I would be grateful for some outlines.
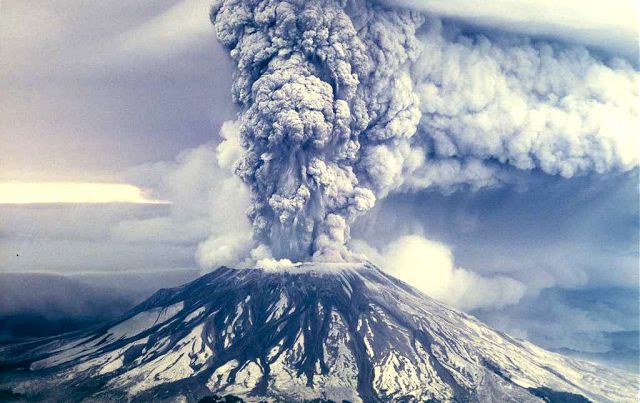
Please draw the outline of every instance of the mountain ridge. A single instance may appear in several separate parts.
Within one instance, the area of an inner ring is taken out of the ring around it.
[[[560,356],[493,330],[469,315],[439,303],[367,262],[360,265],[310,264],[284,269],[237,269],[222,267],[180,287],[161,290],[119,319],[93,329],[43,341],[25,347],[0,349],[0,357],[15,366],[0,376],[0,387],[25,395],[48,393],[63,384],[78,390],[72,399],[196,401],[208,395],[236,395],[248,401],[265,400],[302,401],[316,398],[355,401],[545,401],[541,390],[575,395],[597,401],[633,401],[638,380],[631,374]]]

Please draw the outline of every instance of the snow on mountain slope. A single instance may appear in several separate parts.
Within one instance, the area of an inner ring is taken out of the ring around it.
[[[250,401],[267,400],[297,401],[318,398],[356,402],[393,401],[487,401],[514,402],[541,401],[541,391],[568,392],[576,399],[618,402],[635,401],[638,384],[637,376],[558,355],[495,331],[470,316],[439,303],[369,264],[309,264],[283,270],[221,268],[181,287],[160,291],[119,320],[91,330],[0,349],[0,387],[30,398],[61,398],[68,400],[197,401],[201,396],[233,394]]]

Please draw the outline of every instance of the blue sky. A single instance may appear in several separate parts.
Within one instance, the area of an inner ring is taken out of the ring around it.
[[[110,204],[0,205],[0,271],[52,271],[61,273],[176,270],[198,268],[198,244],[214,235],[237,233],[243,210],[211,199],[211,194],[238,199],[240,208],[247,196],[216,166],[214,146],[223,123],[236,117],[236,107],[229,98],[233,65],[217,41],[208,19],[208,1],[163,0],[150,3],[47,1],[5,1],[1,2],[0,139],[3,145],[0,181],[104,181],[129,183],[150,189],[155,197],[174,201],[173,205]],[[604,333],[639,329],[636,303],[638,298],[638,168],[625,173],[589,174],[566,179],[537,170],[518,172],[513,183],[476,191],[466,188],[449,193],[430,190],[393,194],[355,223],[352,236],[383,252],[385,246],[402,236],[417,234],[446,246],[451,268],[487,278],[508,277],[522,285],[522,291],[505,306],[467,306],[491,324],[549,347],[571,347],[588,351],[608,348]],[[560,17],[524,24],[487,6],[475,15],[459,11],[455,2],[397,2],[440,13],[464,25],[466,32],[506,32],[592,46],[593,53],[623,57],[636,66],[637,34],[619,12],[605,18],[596,10],[582,9],[580,25]],[[520,2],[544,15],[556,15],[553,3],[576,8],[575,2]],[[552,300],[554,325],[545,328],[546,314],[530,307]],[[596,295],[609,309],[599,309],[588,296]],[[609,26],[621,27],[612,38],[607,30]],[[233,212],[216,217],[215,209]],[[620,0],[622,9],[630,4]]]

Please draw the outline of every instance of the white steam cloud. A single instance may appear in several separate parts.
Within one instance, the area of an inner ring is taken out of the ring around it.
[[[221,0],[214,3],[211,16],[219,40],[228,50],[237,67],[232,93],[241,110],[239,121],[241,152],[224,157],[227,162],[235,161],[235,170],[251,191],[250,218],[256,240],[269,248],[274,258],[336,260],[353,258],[344,245],[349,241],[349,225],[373,206],[376,200],[392,192],[415,190],[433,186],[443,189],[490,186],[508,180],[510,170],[537,170],[566,177],[584,173],[631,169],[638,164],[639,94],[640,77],[633,67],[619,58],[605,62],[581,47],[567,47],[515,37],[468,36],[419,12],[394,8],[362,0],[261,1]]]
[[[217,183],[212,183],[209,195],[209,222],[211,226],[210,236],[198,245],[197,260],[202,267],[217,267],[221,265],[238,265],[244,257],[248,256],[253,246],[251,226],[244,216],[249,205],[249,196],[247,188],[236,177],[232,175],[230,169],[242,152],[239,142],[238,123],[229,121],[224,123],[220,131],[220,135],[223,139],[215,149],[215,154],[217,166],[221,171]]]
[[[138,167],[128,175],[136,182],[137,178],[156,190],[158,194],[172,201],[169,214],[150,218],[123,220],[112,227],[111,232],[112,239],[128,243],[147,242],[159,242],[177,245],[198,245],[195,258],[202,268],[218,267],[222,265],[242,266],[254,247],[253,234],[246,212],[250,204],[250,197],[248,189],[230,168],[242,152],[239,142],[238,122],[228,121],[223,124],[219,134],[223,140],[218,144],[207,143],[179,154],[175,160],[149,164]]]
[[[434,298],[463,310],[468,310],[480,308],[500,308],[517,303],[525,294],[525,285],[508,277],[502,276],[485,277],[459,267],[455,266],[452,252],[446,245],[429,240],[419,235],[410,235],[402,237],[388,245],[381,252],[360,240],[353,240],[351,246],[354,251],[365,254],[368,258],[381,267],[385,267],[390,273]]]

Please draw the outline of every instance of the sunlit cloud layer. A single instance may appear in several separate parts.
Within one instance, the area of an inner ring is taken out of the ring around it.
[[[31,204],[54,203],[127,203],[150,204],[168,204],[170,201],[147,198],[143,190],[135,186],[127,184],[72,182],[5,182],[0,184],[0,204]]]
[[[569,0],[383,0],[384,3],[417,9],[428,13],[461,21],[491,31],[499,30],[507,32],[529,35],[590,46],[614,55],[628,58],[631,62],[636,63],[638,59],[638,23],[640,4],[634,0],[589,1]]]

